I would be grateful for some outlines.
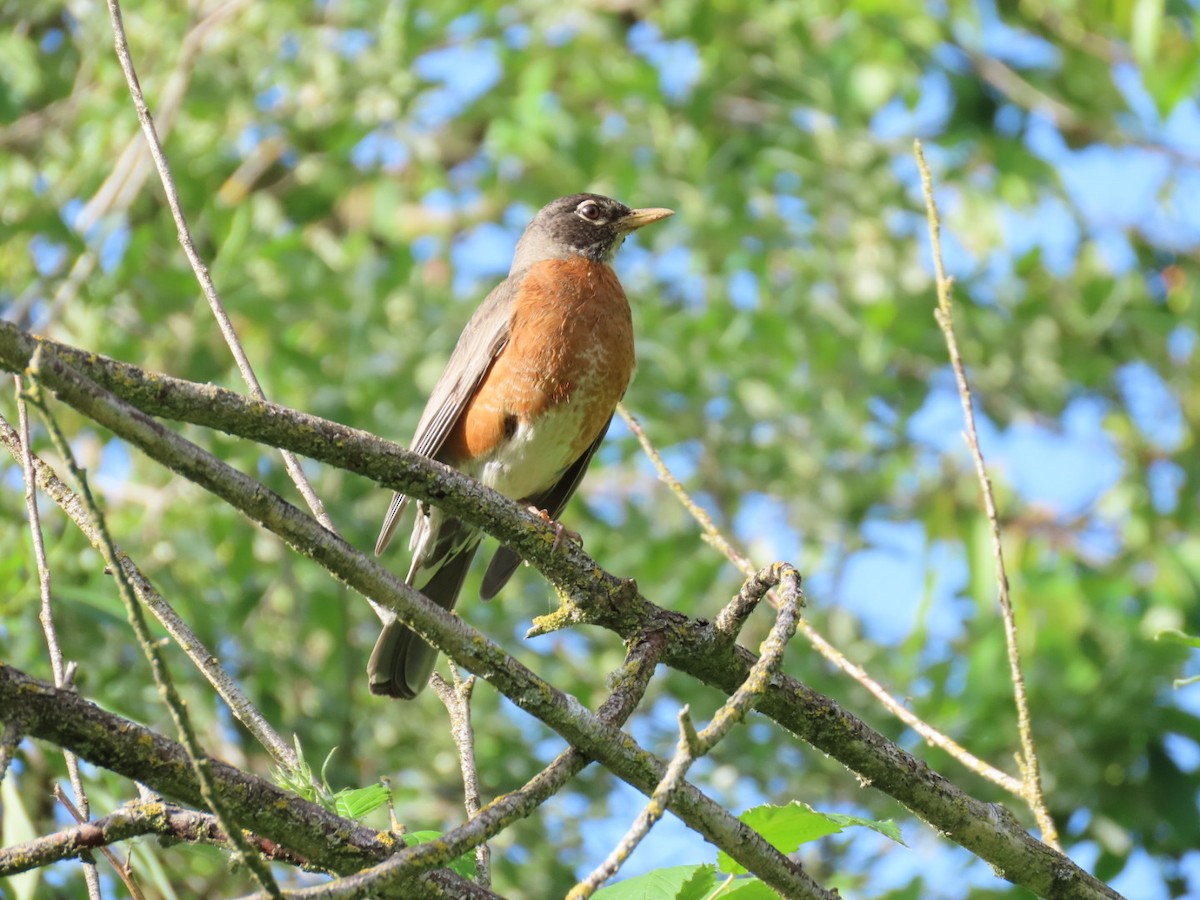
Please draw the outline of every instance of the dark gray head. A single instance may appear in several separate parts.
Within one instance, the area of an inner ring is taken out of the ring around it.
[[[672,210],[661,208],[632,209],[616,200],[596,194],[580,193],[555,200],[541,209],[526,230],[518,244],[511,271],[518,271],[544,259],[567,258],[578,255],[602,263],[610,263],[615,253],[628,233],[672,215]]]

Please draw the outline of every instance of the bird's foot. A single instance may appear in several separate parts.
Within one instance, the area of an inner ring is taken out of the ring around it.
[[[528,510],[535,515],[540,517],[554,528],[555,534],[552,550],[557,551],[561,546],[565,538],[582,547],[583,543],[582,537],[578,532],[568,529],[560,522],[551,518],[547,510],[539,508],[535,505],[529,505]]]

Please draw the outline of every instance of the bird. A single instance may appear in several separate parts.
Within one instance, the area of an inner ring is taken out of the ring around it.
[[[557,519],[580,483],[631,380],[636,362],[631,307],[611,263],[628,234],[674,214],[667,208],[632,208],[609,197],[583,192],[551,201],[536,214],[518,241],[509,273],[485,298],[466,325],[419,419],[409,449],[457,469],[554,522],[559,538],[566,532]],[[413,555],[405,582],[444,609],[453,609],[482,536],[476,528],[421,501],[409,545]],[[397,619],[384,625],[367,665],[371,693],[410,700],[422,690],[432,674],[438,652]],[[485,601],[496,596],[522,560],[514,550],[499,546],[484,573],[480,594]],[[378,557],[387,549],[409,498],[398,492],[391,500],[374,550]]]

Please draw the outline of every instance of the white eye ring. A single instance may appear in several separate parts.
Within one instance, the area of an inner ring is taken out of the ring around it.
[[[589,200],[580,204],[577,208],[577,214],[584,219],[595,223],[601,217],[601,212],[598,204],[593,201]]]

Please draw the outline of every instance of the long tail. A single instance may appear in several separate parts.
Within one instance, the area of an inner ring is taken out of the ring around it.
[[[439,653],[401,622],[393,622],[385,626],[376,643],[368,664],[369,685],[372,693],[403,699],[412,699],[424,688],[432,673]],[[478,532],[458,520],[447,519],[440,522],[436,539],[428,555],[419,553],[407,580],[430,600],[448,610],[454,607],[479,543]]]

